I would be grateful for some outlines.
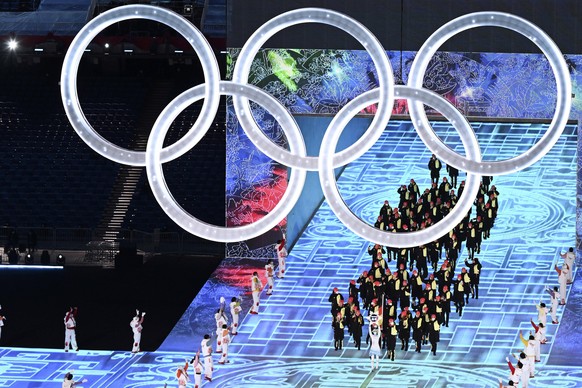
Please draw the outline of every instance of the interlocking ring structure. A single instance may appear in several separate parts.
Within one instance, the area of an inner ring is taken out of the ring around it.
[[[105,157],[118,163],[135,166],[145,166],[145,152],[132,151],[118,146],[101,137],[93,128],[84,115],[77,93],[77,77],[80,61],[85,50],[91,41],[102,31],[109,26],[125,20],[136,19],[145,19],[155,21],[172,27],[184,37],[191,45],[199,57],[202,67],[206,82],[204,101],[200,114],[191,130],[178,141],[162,151],[162,161],[167,162],[178,158],[193,148],[206,132],[212,123],[220,102],[220,95],[218,87],[220,79],[220,70],[212,49],[210,45],[201,32],[191,23],[181,16],[165,8],[140,5],[130,5],[115,8],[99,15],[84,26],[74,38],[65,56],[61,76],[61,95],[65,111],[71,124],[80,137],[95,151]]]
[[[465,171],[485,175],[503,175],[521,170],[533,164],[545,155],[554,145],[562,133],[567,122],[571,108],[571,102],[572,86],[567,64],[560,50],[548,35],[542,30],[530,22],[515,15],[498,12],[480,12],[465,15],[457,18],[442,26],[429,37],[418,52],[410,70],[408,85],[417,88],[422,88],[423,82],[423,76],[433,55],[443,43],[458,33],[472,28],[486,26],[502,27],[520,33],[538,46],[547,58],[554,74],[557,85],[557,103],[555,113],[548,129],[539,141],[526,152],[511,159],[499,161],[488,161],[484,162],[471,160],[456,153],[444,144],[434,133],[426,116],[422,102],[413,99],[409,107],[411,119],[421,138],[431,151],[448,164]]]
[[[481,12],[464,15],[444,25],[428,38],[415,57],[407,86],[396,86],[391,66],[385,51],[375,36],[362,24],[346,15],[328,9],[306,8],[286,12],[268,21],[252,35],[242,49],[233,72],[233,81],[221,81],[216,60],[208,42],[196,27],[172,11],[149,5],[129,5],[115,8],[100,15],[84,26],[74,39],[65,57],[61,77],[61,94],[66,113],[74,129],[87,144],[104,157],[122,164],[146,167],[148,179],[156,199],[167,215],[188,232],[206,239],[221,242],[233,242],[251,239],[269,231],[288,214],[296,203],[303,188],[307,171],[318,171],[324,195],[338,219],[356,234],[370,241],[393,247],[410,247],[426,244],[446,234],[458,224],[470,209],[479,188],[481,175],[499,175],[521,170],[536,162],[552,148],[564,129],[571,107],[571,81],[565,60],[554,42],[539,28],[526,20],[511,14],[496,12]],[[463,30],[483,26],[495,26],[513,30],[532,40],[548,58],[557,82],[557,107],[548,131],[530,150],[512,159],[492,162],[483,161],[477,139],[470,124],[460,112],[441,96],[423,88],[423,77],[429,62],[442,43]],[[132,151],[111,143],[99,135],[85,118],[78,99],[76,79],[81,58],[86,47],[97,34],[111,24],[135,18],[149,19],[165,24],[175,29],[188,40],[199,57],[205,77],[205,83],[189,89],[178,96],[161,112],[152,129],[145,152]],[[389,121],[395,97],[408,99],[412,123],[425,145],[446,163],[467,172],[466,192],[448,215],[438,223],[423,230],[405,233],[386,232],[373,227],[353,213],[341,198],[333,170],[362,156],[378,140]],[[335,26],[356,38],[369,53],[376,67],[380,86],[357,97],[340,110],[329,125],[323,139],[318,157],[307,156],[303,136],[291,114],[275,98],[258,88],[248,84],[248,77],[253,60],[259,49],[271,36],[287,27],[305,23],[320,23]],[[167,187],[161,165],[183,155],[196,145],[208,130],[218,108],[220,95],[231,95],[238,119],[244,131],[255,146],[275,161],[294,168],[287,190],[277,206],[267,215],[255,223],[229,228],[207,224],[189,214],[175,200]],[[362,108],[378,102],[377,113],[365,133],[351,146],[336,153],[337,142],[347,124]],[[453,152],[436,134],[427,119],[424,104],[436,109],[450,121],[459,134],[467,156]],[[204,101],[199,117],[187,134],[174,144],[163,149],[164,138],[174,119],[187,107],[203,97]],[[249,100],[262,106],[278,121],[289,143],[289,150],[276,144],[264,134],[254,119]]]

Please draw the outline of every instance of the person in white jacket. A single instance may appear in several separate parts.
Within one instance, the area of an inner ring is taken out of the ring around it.
[[[558,274],[559,290],[559,291],[561,298],[560,304],[563,305],[565,304],[566,291],[567,281],[570,271],[568,264],[564,262],[561,268],[559,268],[555,264],[554,268]]]
[[[210,344],[211,342],[211,337],[209,334],[205,334],[201,342],[202,355],[204,359],[204,368],[205,380],[212,381],[213,366],[212,353],[212,348]]]
[[[76,381],[72,378],[74,378],[73,373],[75,371],[69,371],[71,372],[67,372],[64,378],[64,380],[62,384],[62,388],[71,388],[77,386],[78,384],[82,384],[87,382],[89,380],[85,379],[78,381]]]
[[[380,347],[381,334],[381,330],[378,323],[372,321],[369,326],[369,330],[370,342],[371,343],[369,353],[371,361],[371,369],[374,369],[374,363],[375,365],[375,369],[379,369],[379,359],[382,355],[382,351]]]
[[[64,318],[65,332],[65,344],[64,349],[67,353],[71,347],[78,352],[79,349],[76,340],[76,321],[77,311],[78,311],[77,307],[70,307]]]
[[[142,330],[143,329],[142,325],[146,313],[144,312],[140,313],[136,308],[136,314],[130,322],[130,326],[133,332],[133,342],[132,353],[138,353],[140,350],[140,346]]]
[[[224,364],[229,362],[228,359],[228,351],[229,345],[231,341],[230,331],[229,327],[225,324],[223,324],[221,328],[220,335],[220,341],[222,344],[222,354],[220,360],[217,362],[220,364]]]
[[[284,278],[285,274],[286,264],[286,258],[288,254],[286,247],[286,237],[283,232],[282,239],[277,241],[276,245],[276,249],[278,260],[279,267],[278,268],[278,278]]]
[[[236,298],[237,297],[232,297],[230,305],[230,311],[232,318],[232,335],[237,335],[238,331],[239,320],[239,316],[242,309],[240,305],[241,303],[240,299]]]
[[[546,287],[546,292],[550,293],[551,301],[551,305],[550,312],[553,324],[558,324],[559,322],[557,318],[557,311],[558,305],[561,299],[561,297],[557,286],[554,286],[553,289]]]
[[[536,347],[536,341],[534,336],[532,335],[529,336],[529,339],[526,340],[520,331],[520,339],[525,347],[524,352],[526,356],[525,362],[523,362],[524,366],[528,365],[527,366],[527,370],[529,371],[529,378],[533,378],[535,374],[535,369]]]
[[[568,265],[568,267],[570,270],[567,275],[566,280],[567,278],[567,284],[571,284],[573,281],[573,268],[576,256],[574,252],[574,248],[570,247],[568,251],[569,252],[561,253],[560,256],[564,259],[564,263]]]
[[[262,291],[263,285],[259,277],[257,272],[254,272],[252,277],[251,280],[251,287],[253,300],[253,304],[251,310],[250,309],[250,314],[258,314],[259,310],[260,296],[260,292]]]
[[[540,303],[535,305],[538,312],[538,321],[544,324],[544,326],[546,325],[547,321],[547,315],[549,311],[545,303],[541,302]]]
[[[219,308],[215,314],[216,328],[216,336],[217,334],[216,343],[216,350],[214,350],[218,353],[222,353],[223,352],[223,348],[221,338],[221,334],[223,325],[226,325],[228,322],[227,318],[224,312],[220,309]]]
[[[201,378],[204,367],[200,360],[200,351],[198,351],[195,356],[193,360],[189,363],[193,364],[194,373],[194,387],[196,388],[200,388],[201,384]]]
[[[190,378],[187,371],[189,366],[189,363],[187,359],[184,365],[179,367],[176,372],[176,376],[178,380],[178,386],[181,387],[186,387],[188,383],[190,380]]]
[[[267,295],[271,295],[273,291],[274,285],[274,267],[273,260],[271,259],[270,258],[265,266],[265,277],[267,278],[267,282],[268,288],[266,293]]]

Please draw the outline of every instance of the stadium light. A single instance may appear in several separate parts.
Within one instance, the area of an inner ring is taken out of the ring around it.
[[[18,42],[14,39],[10,39],[7,44],[9,49],[13,51],[17,49],[18,45]]]

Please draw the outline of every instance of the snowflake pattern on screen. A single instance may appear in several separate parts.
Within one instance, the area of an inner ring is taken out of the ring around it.
[[[556,103],[556,87],[552,71],[546,58],[540,54],[462,53],[437,52],[429,64],[424,79],[424,87],[442,95],[466,116],[520,119],[549,119],[553,115]],[[365,50],[263,49],[256,55],[249,76],[249,83],[259,87],[275,97],[293,114],[334,115],[347,103],[362,93],[378,86],[378,79],[374,64]],[[227,99],[227,225],[232,226],[251,222],[270,210],[283,195],[286,178],[286,167],[274,162],[261,153],[246,137],[235,116],[231,99]],[[270,240],[266,238],[262,245],[255,243],[251,249],[246,242],[227,244],[227,256],[274,257],[275,252]],[[283,133],[272,116],[262,108],[253,105],[254,118],[268,136],[281,145],[286,144]],[[405,83],[416,53],[389,51],[388,55],[398,84]],[[582,56],[566,56],[574,80],[574,93],[578,90],[578,70],[582,64]],[[227,77],[231,75],[241,49],[229,49]],[[396,100],[393,114],[408,114],[406,101]],[[375,114],[375,105],[362,110],[362,114]],[[573,116],[582,109],[574,100]],[[427,114],[439,114],[427,106]]]

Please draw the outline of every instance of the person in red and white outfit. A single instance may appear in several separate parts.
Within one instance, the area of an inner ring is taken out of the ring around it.
[[[64,318],[65,332],[65,344],[64,348],[65,352],[69,351],[70,347],[77,351],[79,350],[76,340],[76,316],[78,311],[77,307],[70,307]]]
[[[260,295],[261,290],[262,292],[263,285],[258,276],[258,272],[254,272],[251,281],[251,287],[253,300],[253,304],[251,309],[250,314],[258,314],[259,309]]]
[[[509,359],[510,358],[506,357],[506,361],[510,370],[510,375],[509,380],[512,384],[513,385],[518,386],[519,383],[523,372],[523,366],[522,362],[517,359],[516,358],[517,363],[515,367],[513,365]]]
[[[201,384],[201,380],[202,372],[204,368],[204,366],[200,361],[200,351],[198,351],[195,357],[191,363],[193,363],[193,368],[195,373],[194,378],[194,380],[195,388],[200,388]]]
[[[223,349],[223,347],[221,341],[221,334],[223,325],[226,325],[228,321],[226,316],[224,312],[220,309],[219,308],[215,314],[216,328],[216,333],[217,337],[216,341],[217,345],[216,350],[217,353],[222,353]]]
[[[514,355],[516,354],[511,354],[515,359],[517,361],[517,365],[521,370],[516,369],[519,375],[519,379],[517,381],[513,380],[515,386],[518,386],[521,381],[521,388],[528,388],[529,384],[530,372],[530,363],[527,356],[524,352],[520,352],[519,356]],[[518,376],[513,376],[516,377]]]
[[[220,335],[220,341],[222,344],[222,355],[219,361],[217,362],[220,364],[224,364],[229,362],[228,359],[228,348],[231,341],[230,332],[230,330],[226,324],[223,324],[221,328]]]
[[[285,248],[286,242],[286,238],[285,233],[283,233],[282,238],[282,239],[277,241],[276,245],[276,249],[277,253],[279,267],[278,268],[278,275],[276,275],[280,278],[284,278],[285,273],[286,259],[286,258],[288,254],[286,247]]]
[[[204,368],[205,380],[212,381],[213,364],[212,355],[212,347],[210,346],[211,338],[210,334],[205,334],[203,340],[201,341],[202,355],[204,359]]]
[[[561,297],[557,287],[556,286],[551,289],[548,287],[546,287],[546,292],[550,293],[551,301],[551,307],[550,312],[553,324],[558,324],[559,322],[557,318],[557,311],[558,305],[561,299]]]
[[[136,308],[136,314],[130,322],[130,326],[133,332],[133,342],[132,353],[138,353],[140,350],[141,334],[143,329],[142,324],[144,320],[145,312],[140,313]]]
[[[560,257],[564,259],[564,263],[568,266],[569,270],[566,277],[567,281],[567,284],[571,284],[573,281],[573,268],[576,257],[573,246],[572,248],[571,246],[568,251],[564,253],[560,253]]]
[[[560,288],[559,289],[559,293],[561,297],[560,305],[564,305],[565,303],[566,291],[567,280],[569,276],[570,270],[569,265],[565,262],[564,262],[561,268],[558,268],[556,264],[554,268],[558,274],[558,280]]]
[[[268,287],[266,294],[271,295],[273,291],[274,285],[274,267],[273,260],[271,259],[270,258],[265,266],[265,275],[267,279],[267,283]]]
[[[540,303],[535,305],[538,312],[538,321],[544,324],[544,326],[546,325],[547,321],[547,315],[549,311],[545,304],[546,303],[541,302]]]
[[[234,297],[232,297],[230,305],[230,310],[232,318],[232,335],[237,335],[238,331],[239,317],[240,313],[242,310],[241,305],[240,307],[241,302],[238,298]]]
[[[524,344],[525,348],[523,352],[526,356],[526,360],[522,363],[528,367],[523,369],[525,373],[525,369],[529,370],[529,378],[535,377],[535,371],[536,345],[536,341],[534,335],[530,335],[528,341],[524,337],[520,331],[520,341]]]
[[[188,360],[187,359],[184,365],[184,366],[179,367],[176,372],[176,376],[178,380],[178,386],[181,387],[186,387],[188,382],[190,381],[189,375],[188,375],[187,371],[189,364]]]
[[[539,342],[540,346],[541,344],[545,344],[547,343],[546,332],[546,325],[545,325],[541,322],[537,325],[534,323],[533,318],[530,322],[535,331],[534,335],[535,339]],[[536,360],[538,361],[540,360],[539,347],[539,345],[537,349],[536,347]]]

